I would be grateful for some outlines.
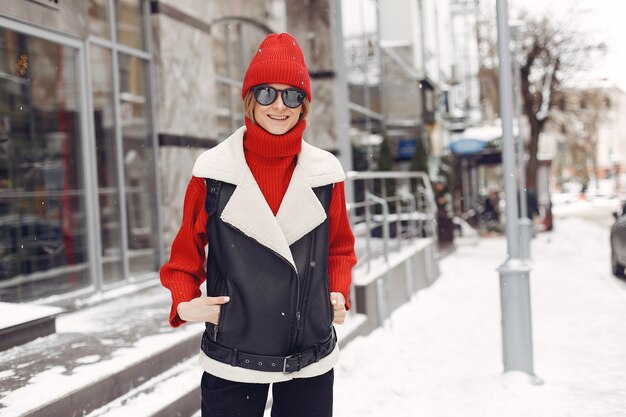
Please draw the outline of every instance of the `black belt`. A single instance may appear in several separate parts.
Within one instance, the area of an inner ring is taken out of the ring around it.
[[[205,333],[203,337],[201,346],[202,350],[207,356],[220,362],[252,370],[289,373],[298,371],[310,364],[314,363],[327,356],[334,350],[337,338],[333,326],[331,335],[325,342],[319,343],[308,349],[300,353],[284,356],[272,356],[260,355],[242,352],[235,348],[231,349],[219,345],[210,340]]]

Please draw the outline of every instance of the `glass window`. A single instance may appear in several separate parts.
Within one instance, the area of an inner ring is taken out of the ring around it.
[[[142,0],[115,0],[115,6],[117,33],[117,41],[128,46],[140,49],[145,49],[144,5]]]
[[[219,140],[223,140],[229,137],[233,132],[231,121],[230,112],[225,115],[219,114],[217,116],[216,135]]]
[[[95,138],[100,219],[103,274],[103,279],[105,284],[119,281],[123,279],[123,273],[120,228],[119,182],[117,158],[117,148],[115,136],[115,121],[112,72],[112,54],[110,50],[91,45],[91,64],[93,103],[93,121]]]
[[[6,29],[0,29],[0,300],[20,302],[76,290],[90,284],[86,238],[86,222],[82,165],[82,139],[80,133],[80,108],[76,49]]]
[[[121,120],[123,141],[123,160],[125,175],[125,187],[127,211],[129,258],[130,273],[135,276],[156,271],[158,262],[157,251],[158,246],[157,239],[156,213],[154,209],[157,203],[155,196],[154,157],[150,115],[150,101],[148,83],[148,62],[141,59],[123,54],[119,54]]]
[[[220,106],[230,106],[228,107],[219,107],[216,109],[217,119],[216,134],[219,139],[224,139],[231,135],[233,131],[240,127],[244,124],[243,103],[240,96],[241,92],[239,84],[235,87],[227,83],[218,81],[216,86],[217,90],[217,95]]]
[[[226,83],[218,81],[216,84],[217,94],[218,99],[220,106],[217,110],[228,112],[230,111],[230,98],[231,90],[230,86]]]
[[[109,0],[89,0],[88,12],[89,22],[89,29],[91,34],[103,38],[110,39],[109,16]]]

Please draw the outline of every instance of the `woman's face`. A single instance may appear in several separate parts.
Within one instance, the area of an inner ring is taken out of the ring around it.
[[[302,105],[292,109],[284,105],[282,98],[282,93],[278,93],[278,97],[270,105],[264,106],[255,101],[253,111],[255,122],[261,126],[265,130],[275,135],[281,135],[286,133],[294,127],[297,123],[302,110]],[[293,86],[285,84],[277,84],[273,83],[268,85],[277,89],[285,89]]]

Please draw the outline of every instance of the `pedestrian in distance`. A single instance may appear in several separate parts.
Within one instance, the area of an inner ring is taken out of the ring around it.
[[[497,224],[501,223],[500,222],[500,197],[499,193],[497,189],[492,189],[489,193],[485,198],[484,203],[484,207],[483,216],[486,221],[489,222],[491,221]]]
[[[263,416],[270,386],[272,390],[272,417],[324,417],[332,415],[334,372],[339,353],[334,324],[342,324],[348,311],[352,269],[356,262],[354,239],[347,216],[344,189],[345,174],[338,160],[331,154],[304,142],[303,137],[312,99],[310,80],[303,53],[295,39],[289,33],[269,34],[258,48],[245,74],[242,91],[246,124],[224,141],[201,154],[195,163],[184,201],[182,225],[173,242],[170,259],[160,270],[161,282],[172,294],[170,325],[176,328],[185,322],[203,322],[207,325],[201,341],[200,363],[204,371],[201,381],[202,416]],[[206,280],[206,297],[199,288]]]

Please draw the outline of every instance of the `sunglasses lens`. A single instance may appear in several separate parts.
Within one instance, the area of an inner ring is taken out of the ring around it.
[[[296,89],[287,89],[282,92],[282,98],[285,105],[290,108],[295,108],[302,104],[303,100],[306,95],[302,90]]]
[[[275,89],[271,87],[267,86],[264,86],[255,88],[254,93],[255,98],[258,103],[262,105],[268,105],[274,102],[276,98],[277,93]]]
[[[282,92],[282,98],[284,105],[290,108],[295,108],[301,105],[307,94],[302,90],[297,88],[290,88],[283,90],[278,90],[270,86],[258,86],[253,89],[255,100],[260,104],[266,106],[272,104],[276,99],[278,92]]]

